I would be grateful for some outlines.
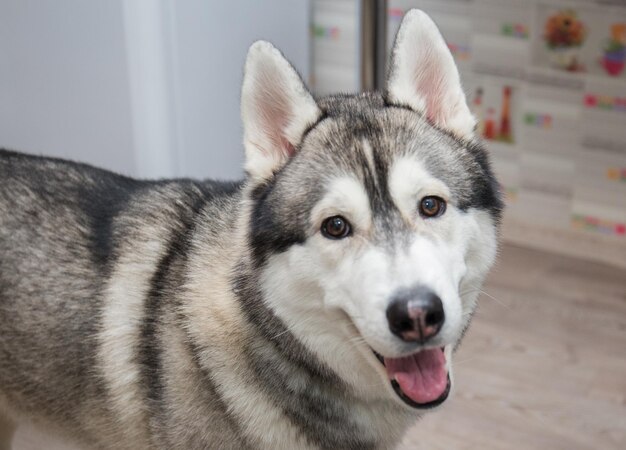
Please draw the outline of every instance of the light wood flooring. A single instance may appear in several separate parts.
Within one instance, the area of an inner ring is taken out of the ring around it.
[[[443,408],[424,417],[407,435],[401,449],[499,449],[626,449],[626,271],[598,264],[509,245],[504,247],[497,266],[486,284],[478,312],[461,348],[455,358],[456,393]],[[28,428],[18,430],[14,450],[62,450],[69,449]]]

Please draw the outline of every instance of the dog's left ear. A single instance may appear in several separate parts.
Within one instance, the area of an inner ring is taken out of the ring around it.
[[[461,139],[472,139],[476,121],[468,107],[460,81],[460,77],[453,58],[443,38],[432,19],[421,10],[413,9],[406,13],[396,37],[391,60],[389,77],[387,83],[386,97],[389,103],[406,106],[425,115],[431,123],[452,133]]]
[[[270,177],[285,164],[294,153],[308,127],[317,121],[322,113],[296,71],[276,48],[266,41],[257,41],[250,48],[246,60],[241,102],[241,109],[244,131],[244,143],[246,154],[245,170],[253,180],[260,181]]]

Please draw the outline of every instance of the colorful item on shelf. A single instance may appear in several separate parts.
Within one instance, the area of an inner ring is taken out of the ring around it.
[[[462,61],[469,60],[471,53],[471,49],[469,45],[463,44],[459,44],[448,42],[447,44],[449,49],[457,61]]]
[[[592,93],[585,93],[583,101],[585,107],[591,109],[600,109],[608,111],[612,111],[626,113],[626,97],[616,97],[605,95],[600,95]]]
[[[572,227],[576,229],[597,232],[602,234],[618,236],[622,237],[626,236],[626,224],[603,219],[596,217],[578,214],[573,214],[571,221]]]
[[[502,100],[499,118],[496,118],[496,109],[492,105],[486,109],[486,115],[483,114],[484,109],[483,102],[483,88],[479,87],[476,89],[472,103],[472,111],[476,118],[478,130],[479,134],[486,140],[493,140],[508,143],[513,143],[514,139],[512,127],[512,118],[511,105],[513,90],[512,86],[504,86],[502,89]]]
[[[611,167],[607,169],[607,178],[612,181],[617,181],[626,182],[626,167],[622,168],[615,167]]]
[[[552,128],[553,119],[551,115],[547,114],[541,114],[537,113],[527,112],[524,116],[524,121],[527,125],[534,126],[540,128],[548,129]]]
[[[315,24],[314,23],[311,27],[312,36],[319,38],[329,38],[335,40],[339,38],[340,34],[340,29],[335,26],[326,26]]]
[[[484,119],[484,115],[482,103],[483,101],[483,89],[479,87],[476,90],[472,103],[472,112],[476,118],[477,124],[477,133],[483,137],[485,124]]]
[[[501,115],[500,121],[500,125],[499,140],[506,142],[512,142],[513,138],[511,129],[510,108],[510,102],[511,98],[512,90],[510,86],[505,86],[503,89],[503,95]]]
[[[570,71],[584,71],[584,67],[579,62],[579,50],[585,40],[587,32],[584,23],[579,20],[575,11],[571,9],[567,9],[558,12],[549,17],[545,23],[544,38],[548,48],[551,52],[551,58],[553,66],[560,69]]]
[[[508,37],[512,37],[520,39],[528,39],[529,35],[529,30],[527,25],[519,23],[503,23],[501,27],[501,34]]]
[[[620,23],[611,25],[611,36],[604,48],[603,56],[601,60],[601,64],[607,73],[612,76],[619,76],[622,72],[626,64],[626,23]]]
[[[395,8],[391,7],[389,8],[388,9],[388,15],[391,20],[400,22],[405,13],[405,10],[401,8]]]
[[[496,136],[496,126],[494,118],[495,112],[494,108],[488,108],[484,126],[483,137],[488,140],[493,140]]]

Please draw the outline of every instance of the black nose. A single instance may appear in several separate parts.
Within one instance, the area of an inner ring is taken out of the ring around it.
[[[391,332],[405,341],[423,343],[437,334],[440,330],[445,320],[445,316],[442,301],[432,290],[423,287],[401,290],[396,293],[387,309],[386,314]]]

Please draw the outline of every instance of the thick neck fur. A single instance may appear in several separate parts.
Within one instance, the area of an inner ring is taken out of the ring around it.
[[[248,199],[247,188],[231,211],[237,218],[235,227],[226,221],[218,234],[205,235],[206,230],[199,229],[198,242],[208,238],[214,245],[197,245],[190,262],[192,273],[202,270],[197,277],[192,276],[188,287],[193,301],[183,309],[189,321],[188,332],[197,345],[201,363],[210,375],[225,403],[232,405],[230,412],[244,425],[243,433],[251,447],[269,448],[370,449],[393,448],[414,416],[391,401],[367,401],[358,397],[351,388],[299,339],[273,311],[270,298],[263,298],[258,278],[264,269],[254,258],[247,242],[253,204]],[[215,253],[216,236],[223,250],[220,260]],[[265,402],[266,408],[257,407]]]

